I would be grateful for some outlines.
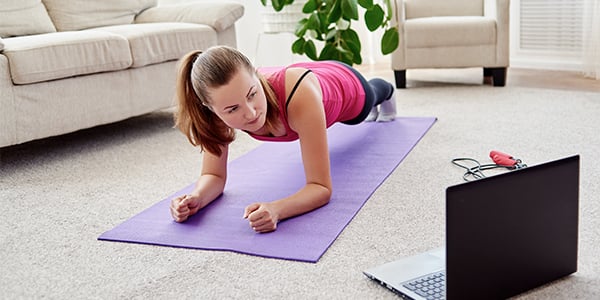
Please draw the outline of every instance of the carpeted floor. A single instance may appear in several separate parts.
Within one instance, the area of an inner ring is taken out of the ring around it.
[[[599,201],[600,139],[600,92],[579,92],[513,87],[495,88],[474,83],[415,84],[397,92],[399,114],[405,116],[436,116],[438,121],[394,172],[373,195],[317,264],[263,258],[228,252],[206,251],[99,241],[98,236],[195,180],[200,168],[200,155],[173,126],[170,111],[164,111],[110,125],[3,149],[0,160],[0,195],[4,208],[0,212],[0,296],[5,299],[57,298],[90,299],[152,298],[233,299],[307,299],[396,299],[394,294],[367,279],[360,271],[385,262],[443,245],[444,241],[444,187],[462,182],[462,171],[449,164],[452,158],[466,156],[487,162],[489,151],[495,149],[514,155],[531,165],[578,153],[582,156],[579,270],[574,275],[517,297],[524,299],[600,299],[600,205]],[[232,160],[260,144],[241,133],[232,147]]]

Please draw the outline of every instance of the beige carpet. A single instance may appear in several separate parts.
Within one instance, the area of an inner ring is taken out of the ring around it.
[[[495,149],[512,154],[531,165],[578,153],[582,155],[579,271],[574,275],[520,296],[524,299],[600,299],[600,210],[599,195],[600,93],[572,92],[511,87],[495,88],[474,83],[418,84],[408,82],[413,86],[397,93],[399,114],[407,116],[437,116],[439,120],[395,171],[375,193],[317,264],[263,258],[227,252],[207,251],[96,241],[99,235],[195,180],[199,172],[200,155],[172,125],[170,112],[160,112],[114,124],[1,150],[0,197],[3,207],[0,213],[0,299],[48,298],[53,299],[187,298],[192,299],[397,299],[392,293],[368,280],[360,271],[400,257],[444,245],[444,188],[462,181],[460,170],[450,164],[452,158],[466,156],[486,161],[490,150]],[[232,160],[260,143],[240,134],[232,149]]]

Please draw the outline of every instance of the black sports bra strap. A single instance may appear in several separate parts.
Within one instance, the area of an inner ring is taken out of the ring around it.
[[[311,70],[306,70],[300,77],[295,84],[293,88],[286,101],[286,110],[287,112],[287,108],[291,99],[294,94],[300,83],[307,74],[311,72]]]

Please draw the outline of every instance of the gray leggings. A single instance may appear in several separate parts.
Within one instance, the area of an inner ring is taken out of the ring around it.
[[[365,104],[360,114],[356,117],[352,119],[347,121],[343,121],[342,123],[350,125],[358,124],[365,120],[369,113],[373,107],[380,104],[391,96],[394,90],[394,86],[390,83],[384,80],[379,78],[375,78],[368,81],[354,68],[344,63],[339,62],[344,65],[351,70],[360,81],[364,89],[365,93]]]

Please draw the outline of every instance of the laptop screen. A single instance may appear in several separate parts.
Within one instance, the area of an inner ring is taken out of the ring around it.
[[[579,200],[579,155],[518,170],[450,187],[446,191],[446,229],[446,295],[448,299],[491,299],[490,294],[502,298],[510,297],[577,271],[578,220]]]

